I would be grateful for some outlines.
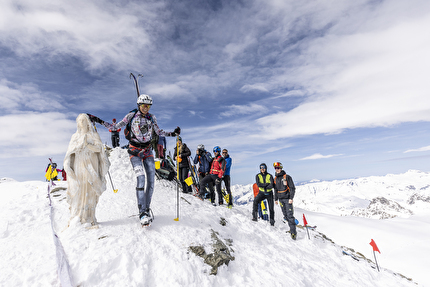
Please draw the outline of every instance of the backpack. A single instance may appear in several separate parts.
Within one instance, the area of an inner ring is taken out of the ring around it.
[[[127,124],[124,130],[124,134],[125,138],[129,141],[131,140],[132,133],[131,128],[131,124],[133,119],[138,111],[139,110],[135,109],[131,111],[128,113],[134,112],[134,113],[130,120]]]
[[[289,188],[288,183],[286,177],[288,175],[284,174],[283,177],[284,182],[285,180],[285,185],[287,188],[285,190],[281,191],[278,190],[278,193],[282,193],[291,191],[290,190],[290,186]],[[277,179],[276,175],[274,180],[276,183],[276,177]]]
[[[131,111],[128,113],[134,112],[134,113],[130,120],[127,124],[124,130],[124,135],[127,140],[130,141],[132,136],[131,125],[133,120],[135,116],[138,111],[138,109],[135,109]],[[157,146],[159,138],[158,134],[154,131],[156,130],[154,128],[152,132],[152,137],[150,143],[151,144],[153,149],[156,153],[156,157],[159,158]],[[150,118],[152,123],[154,123],[154,121],[151,116]]]

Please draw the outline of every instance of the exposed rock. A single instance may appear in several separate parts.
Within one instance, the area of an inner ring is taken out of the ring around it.
[[[416,201],[421,201],[425,202],[430,203],[430,196],[425,196],[418,194],[414,193],[416,194],[414,194],[408,199],[407,203],[411,205],[416,203]]]
[[[236,259],[231,254],[229,249],[225,243],[220,239],[215,231],[211,229],[212,233],[211,235],[213,242],[213,253],[207,254],[203,247],[204,246],[190,246],[189,249],[190,250],[197,255],[203,258],[205,263],[212,266],[210,275],[217,275],[218,267],[224,264],[228,265],[230,261]],[[231,246],[233,240],[228,240],[228,244]]]
[[[381,219],[385,219],[392,218],[396,217],[400,215],[412,215],[413,213],[412,211],[403,207],[395,201],[389,200],[383,197],[377,197],[372,200],[366,209],[354,210],[350,215],[370,218]]]

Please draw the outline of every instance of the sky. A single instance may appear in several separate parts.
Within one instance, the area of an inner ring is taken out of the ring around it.
[[[90,113],[110,122],[112,118],[121,119],[136,106],[136,92],[129,73],[144,75],[139,80],[140,92],[151,95],[154,103],[151,110],[163,130],[172,131],[177,126],[181,127],[183,140],[190,148],[194,157],[197,144],[204,144],[210,152],[215,145],[228,149],[233,161],[231,178],[233,184],[246,184],[254,181],[260,163],[265,162],[269,166],[279,160],[297,183],[314,179],[326,180],[404,172],[410,169],[429,171],[430,143],[430,82],[427,78],[430,70],[430,35],[427,30],[430,25],[430,2],[426,1],[282,1],[271,0],[231,1],[56,1],[18,1],[0,0],[0,120],[3,124],[0,143],[0,177],[8,177],[18,180],[42,179],[50,157],[61,167],[72,134],[76,131],[76,116],[81,113]],[[110,134],[104,127],[98,127],[103,142],[110,144]],[[168,147],[173,148],[174,138],[168,140]],[[127,143],[122,136],[121,145]]]

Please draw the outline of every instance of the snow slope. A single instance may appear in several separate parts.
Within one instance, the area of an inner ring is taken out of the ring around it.
[[[181,195],[179,221],[172,220],[176,217],[176,187],[169,182],[157,181],[152,203],[155,219],[152,227],[141,229],[137,216],[137,205],[135,195],[135,179],[125,150],[115,149],[110,156],[112,180],[119,193],[113,193],[110,187],[100,198],[96,214],[100,224],[98,229],[90,229],[73,219],[68,227],[69,213],[65,197],[67,184],[63,182],[57,183],[57,191],[51,193],[54,210],[54,227],[63,245],[72,273],[74,285],[78,286],[418,286],[414,283],[388,269],[384,257],[386,253],[386,239],[400,222],[353,217],[346,217],[307,211],[297,208],[295,214],[301,222],[302,213],[306,214],[309,223],[318,225],[318,230],[335,241],[349,241],[347,237],[362,228],[368,231],[374,229],[380,233],[372,237],[383,252],[377,256],[381,266],[381,273],[372,268],[373,264],[365,260],[355,261],[351,257],[342,255],[341,247],[321,237],[317,232],[311,231],[311,241],[307,237],[306,231],[299,228],[298,240],[293,242],[286,232],[287,228],[281,223],[279,207],[275,211],[277,221],[274,228],[264,222],[251,222],[251,204],[237,205],[231,210],[221,206],[215,207],[190,195]],[[0,253],[2,257],[0,264],[0,286],[60,286],[56,270],[55,249],[51,233],[46,182],[18,182],[9,179],[0,181]],[[189,246],[203,246],[207,254],[212,252],[212,230],[218,234],[218,238],[227,245],[235,259],[227,265],[219,266],[217,275],[210,275],[211,267],[204,263],[203,259],[189,250]],[[350,232],[342,237],[336,238],[339,233],[332,230],[349,228]],[[429,280],[418,280],[412,275],[413,280],[423,286],[429,286]],[[426,241],[430,232],[423,231],[418,238]],[[392,222],[387,228],[379,228],[379,222]],[[368,232],[364,240],[367,245],[373,233]],[[235,189],[245,191],[246,187],[236,185]],[[410,277],[400,268],[394,271]],[[426,249],[420,253],[428,257],[430,252]],[[416,235],[406,235],[411,241]]]

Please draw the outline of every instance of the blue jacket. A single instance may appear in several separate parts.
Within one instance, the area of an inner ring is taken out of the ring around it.
[[[228,154],[225,158],[226,163],[226,167],[224,175],[230,175],[230,169],[232,164],[232,160]]]
[[[203,155],[196,155],[194,158],[194,164],[195,164],[199,163],[199,167],[198,171],[201,173],[209,173],[211,165],[212,159],[210,153],[205,150]]]

